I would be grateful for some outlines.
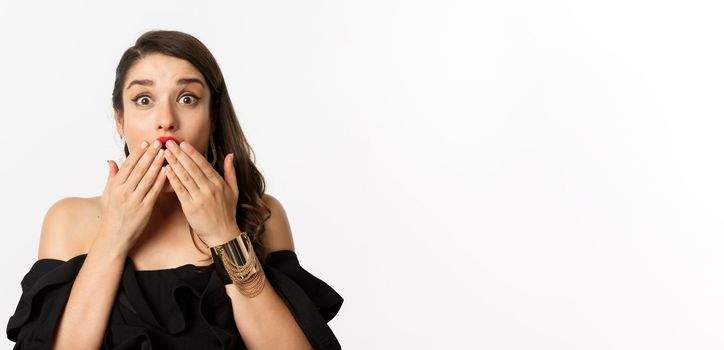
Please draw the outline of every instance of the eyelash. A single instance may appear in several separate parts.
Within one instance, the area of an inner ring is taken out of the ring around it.
[[[188,93],[181,96],[179,97],[182,98],[188,96],[194,98],[195,100],[196,101],[189,104],[195,104],[199,102],[201,98],[192,94]],[[143,105],[139,105],[137,101],[142,98],[145,97],[151,98],[150,97],[150,96],[143,94],[145,95],[139,95],[131,99],[135,104],[141,106],[145,106]]]

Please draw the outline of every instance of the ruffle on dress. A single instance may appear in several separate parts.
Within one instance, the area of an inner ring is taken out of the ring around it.
[[[213,264],[206,266],[185,265],[169,269],[136,271],[131,259],[127,256],[115,303],[112,309],[102,348],[115,350],[130,349],[246,349],[235,323],[231,301],[226,292],[225,287]],[[69,297],[72,285],[88,254],[82,254],[65,261],[53,259],[41,259],[35,262],[21,281],[22,293],[15,312],[8,321],[7,338],[16,343],[14,349],[50,349],[55,329]],[[266,277],[287,306],[314,349],[341,349],[340,344],[327,323],[336,316],[344,299],[326,283],[308,272],[300,265],[296,253],[290,250],[273,251],[262,264]]]

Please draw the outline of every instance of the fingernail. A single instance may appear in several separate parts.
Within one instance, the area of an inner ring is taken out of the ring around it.
[[[153,144],[153,146],[156,150],[157,149],[161,146],[161,142],[159,140],[155,140]]]
[[[141,145],[142,148],[146,148],[148,145],[149,144],[145,141],[143,141],[143,143]]]
[[[234,155],[232,152],[231,157],[231,158],[232,163],[234,159]]]

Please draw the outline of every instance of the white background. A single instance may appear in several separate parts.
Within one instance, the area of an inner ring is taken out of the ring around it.
[[[285,205],[302,266],[341,293],[345,303],[330,325],[345,349],[716,349],[724,348],[723,216],[722,97],[724,90],[723,8],[716,1],[385,1],[114,2],[112,6],[90,2],[3,2],[0,6],[0,167],[0,202],[3,328],[18,303],[21,279],[35,260],[41,224],[48,207],[60,198],[100,196],[107,177],[106,159],[122,160],[122,145],[112,123],[111,96],[115,67],[123,51],[148,29],[172,29],[188,32],[203,41],[219,61],[237,112],[272,194]]]

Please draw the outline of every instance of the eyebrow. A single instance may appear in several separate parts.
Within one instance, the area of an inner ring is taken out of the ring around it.
[[[182,78],[177,81],[177,85],[184,85],[193,83],[197,83],[205,87],[205,86],[202,80],[195,78]],[[141,79],[139,80],[134,80],[129,83],[127,87],[127,89],[136,84],[146,86],[153,86],[154,84],[153,80],[147,79]]]

